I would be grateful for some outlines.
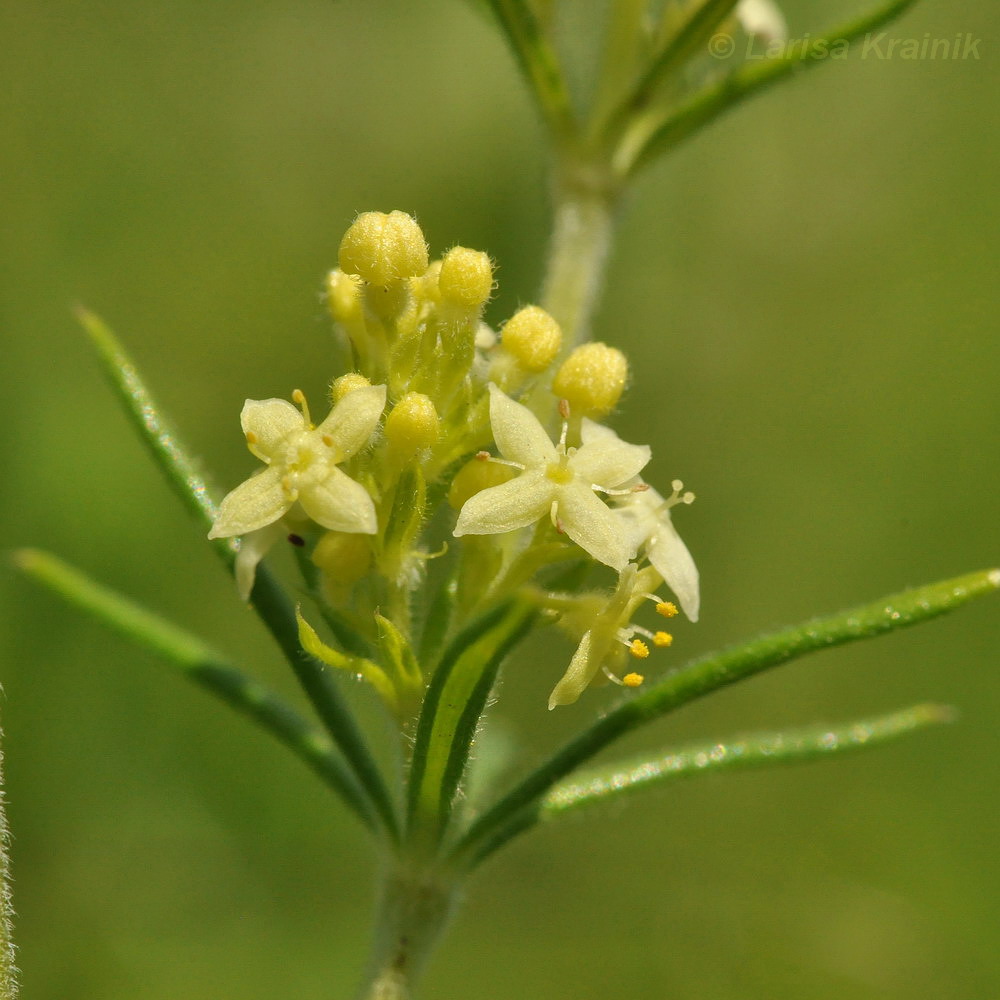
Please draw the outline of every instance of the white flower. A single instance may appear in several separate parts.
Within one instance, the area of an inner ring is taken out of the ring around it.
[[[303,394],[297,391],[293,395],[302,412],[283,399],[246,400],[240,419],[250,451],[267,465],[224,498],[208,538],[248,535],[274,524],[298,504],[307,516],[326,529],[352,533],[375,534],[377,527],[374,505],[366,489],[336,467],[357,452],[371,439],[385,404],[385,386],[365,386],[348,393],[317,428],[312,426]],[[250,544],[258,559],[273,537],[271,532],[256,537]]]
[[[573,635],[582,636],[568,668],[551,693],[548,704],[549,709],[574,703],[591,683],[604,677],[622,686],[635,687],[642,683],[643,677],[631,672],[623,678],[617,676],[629,654],[638,659],[645,659],[649,654],[649,645],[634,636],[643,635],[658,647],[670,646],[673,638],[663,631],[654,633],[631,622],[632,615],[643,602],[652,601],[660,612],[668,617],[677,613],[675,608],[647,590],[659,579],[653,567],[639,571],[635,563],[629,563],[620,574],[616,589],[610,596],[590,595],[564,599],[566,609],[559,624]]]
[[[610,491],[637,475],[652,457],[649,447],[623,443],[616,435],[590,434],[591,421],[584,420],[583,443],[579,450],[565,446],[566,426],[558,445],[553,443],[535,415],[491,384],[490,412],[494,441],[507,463],[523,471],[508,483],[485,489],[467,500],[460,512],[454,535],[494,534],[528,526],[548,514],[555,525],[595,559],[621,572],[634,550],[630,550],[624,524],[593,491]]]
[[[736,15],[744,31],[749,35],[756,35],[767,41],[786,40],[788,34],[787,25],[781,10],[772,0],[740,0],[736,7]]]
[[[672,484],[673,494],[666,499],[652,488],[626,494],[616,512],[626,528],[629,544],[638,548],[645,545],[647,558],[677,597],[683,611],[692,622],[698,621],[700,600],[698,571],[689,551],[672,524],[670,509],[679,503],[690,503],[695,499],[692,493],[682,493],[683,483],[676,479]]]

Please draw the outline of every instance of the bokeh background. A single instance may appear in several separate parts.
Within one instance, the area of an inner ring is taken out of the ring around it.
[[[542,137],[505,47],[473,6],[459,2],[10,0],[0,8],[0,126],[3,487],[0,491],[1,544],[48,547],[217,643],[271,684],[294,694],[288,673],[124,422],[70,314],[78,301],[103,315],[125,340],[189,444],[222,485],[240,481],[251,467],[237,425],[243,398],[323,391],[335,356],[318,292],[343,230],[358,210],[411,210],[438,252],[457,242],[489,251],[499,263],[495,323],[536,295],[549,218]],[[703,572],[703,622],[677,628],[676,657],[708,650],[766,628],[998,562],[997,103],[1000,63],[990,0],[926,0],[890,30],[890,37],[981,37],[980,58],[933,62],[852,58],[821,67],[727,118],[644,176],[625,208],[596,332],[630,351],[635,378],[617,421],[622,437],[654,443],[659,484],[681,475],[700,499],[676,518]],[[988,601],[920,629],[804,660],[692,707],[629,743],[629,750],[794,723],[844,719],[931,698],[959,706],[960,722],[867,755],[783,771],[704,778],[606,815],[532,834],[484,869],[429,973],[425,995],[437,998],[852,998],[961,1000],[1000,995],[998,603]],[[296,761],[222,706],[5,568],[2,586],[3,718],[23,991],[34,1000],[349,996],[364,962],[374,862],[359,828]],[[554,662],[534,646],[508,671],[495,721],[523,768],[602,709],[603,692],[552,715],[544,710]],[[860,4],[788,2],[793,35],[835,24]]]

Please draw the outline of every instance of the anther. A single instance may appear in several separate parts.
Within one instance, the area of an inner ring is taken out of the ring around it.
[[[245,439],[248,445],[253,445],[257,443],[259,439],[255,433],[251,431],[247,431],[245,434]]]
[[[624,687],[635,688],[640,687],[644,680],[644,676],[635,672],[631,672],[622,677],[622,683]]]
[[[570,416],[570,404],[568,400],[563,398],[558,401],[558,412],[564,421],[568,420]]]
[[[299,389],[294,389],[290,397],[294,403],[300,407],[305,421],[310,428],[313,426],[311,421],[308,404],[304,392]]]
[[[656,606],[657,613],[667,618],[675,617],[678,613],[678,610],[676,606],[673,602],[664,602],[660,601]]]
[[[306,541],[301,536],[295,533],[290,533],[287,537],[287,541],[294,546],[299,547],[304,547]]]
[[[648,647],[641,639],[634,639],[627,645],[632,656],[638,659],[643,659],[648,658],[650,652]]]
[[[663,631],[657,631],[653,636],[653,644],[659,648],[668,647],[672,645],[673,639],[672,635]]]

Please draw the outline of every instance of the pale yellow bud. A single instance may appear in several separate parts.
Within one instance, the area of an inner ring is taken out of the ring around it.
[[[416,392],[409,392],[400,399],[386,418],[385,427],[385,437],[397,453],[411,456],[418,450],[432,446],[438,440],[439,430],[439,418],[432,400],[426,395]]]
[[[561,346],[562,333],[558,322],[544,310],[534,305],[522,308],[509,319],[502,329],[502,345],[527,372],[536,373],[543,371],[555,360]]]
[[[324,574],[327,583],[336,586],[348,586],[360,579],[367,573],[372,561],[371,550],[368,537],[364,535],[329,531],[322,536],[314,549],[311,560]]]
[[[334,320],[348,326],[360,318],[362,309],[360,296],[361,282],[357,276],[347,274],[340,270],[332,270],[326,278],[326,295],[328,307]]]
[[[387,214],[378,212],[367,212],[358,216],[343,237],[339,250],[339,265],[344,272],[357,275],[374,286],[388,288],[399,284],[406,278],[422,275],[428,267],[428,249],[419,225],[411,216],[398,210]]]
[[[350,393],[358,389],[370,386],[370,382],[363,374],[352,372],[339,377],[332,382],[330,389],[331,402],[335,404],[339,402]]]
[[[628,376],[628,364],[623,352],[599,342],[591,342],[577,347],[567,358],[560,367],[553,382],[553,392],[568,401],[571,411],[577,415],[592,417],[604,416],[612,410],[622,395]]]
[[[442,259],[438,283],[441,296],[450,303],[470,309],[478,309],[485,304],[493,288],[493,269],[491,260],[486,253],[459,246],[448,251]]]
[[[448,493],[448,502],[456,510],[460,510],[470,498],[485,489],[504,484],[519,474],[519,469],[497,462],[492,462],[485,458],[476,457],[469,461],[454,477]]]

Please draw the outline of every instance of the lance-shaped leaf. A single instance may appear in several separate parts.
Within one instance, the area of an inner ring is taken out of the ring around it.
[[[96,582],[53,555],[35,550],[20,550],[14,554],[14,563],[24,572],[69,602],[121,634],[158,654],[181,671],[183,675],[246,715],[294,752],[322,778],[369,827],[377,828],[377,820],[371,803],[327,736],[306,721],[292,708],[262,684],[248,677],[200,639],[118,593]]]
[[[468,625],[448,645],[434,674],[425,696],[418,725],[410,775],[410,822],[426,834],[435,835],[446,826],[479,722],[503,659],[529,629],[537,614],[535,606],[519,599],[501,604]]]
[[[624,132],[613,158],[616,176],[628,178],[661,154],[668,151],[714,120],[746,99],[809,68],[829,63],[834,44],[840,46],[866,36],[899,16],[914,4],[916,0],[891,0],[876,9],[848,23],[809,39],[802,48],[791,48],[784,54],[746,64],[693,96],[678,108],[666,111],[655,109],[636,117]]]
[[[301,655],[294,609],[284,592],[266,568],[258,567],[251,603],[276,641],[323,724],[352,767],[360,783],[368,792],[387,830],[394,836],[396,823],[388,791],[356,722],[336,686],[317,661]],[[80,319],[98,350],[99,356],[125,410],[163,473],[185,502],[205,522],[211,525],[218,511],[203,480],[197,475],[195,462],[188,456],[156,404],[131,359],[109,329],[93,314],[80,309]],[[213,544],[232,572],[237,550],[232,540],[219,538]]]
[[[626,700],[538,768],[474,823],[454,852],[472,865],[489,854],[522,828],[534,805],[558,782],[619,737],[698,698],[813,651],[873,637],[934,618],[1000,588],[1000,570],[991,569],[909,590],[840,613],[815,619],[692,661],[635,697]]]

